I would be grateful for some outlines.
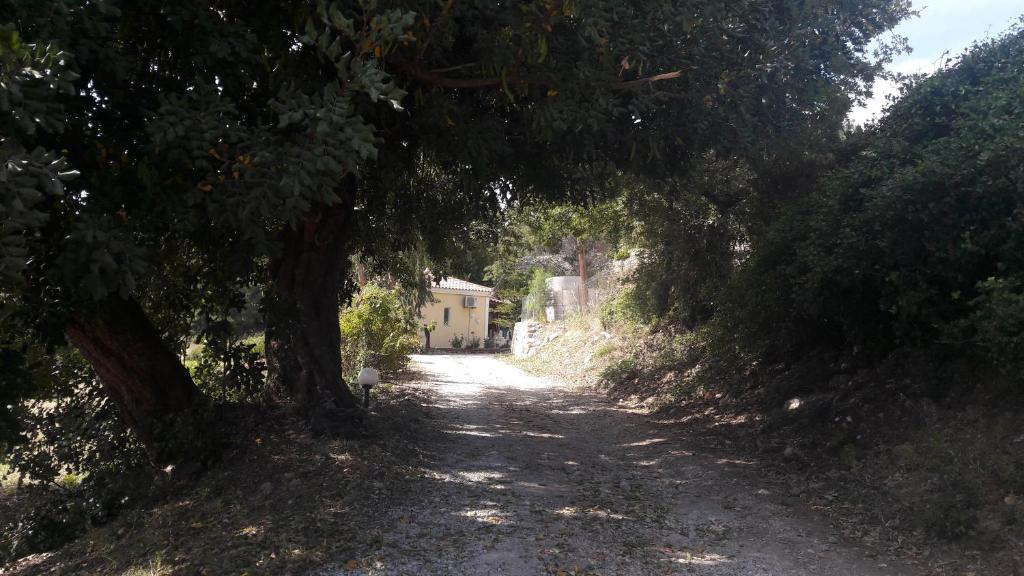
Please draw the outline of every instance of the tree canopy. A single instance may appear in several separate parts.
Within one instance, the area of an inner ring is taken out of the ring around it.
[[[288,398],[312,411],[356,409],[342,378],[337,317],[349,256],[360,253],[386,260],[389,254],[420,248],[440,259],[452,250],[471,221],[535,198],[582,200],[571,192],[616,173],[634,173],[648,179],[684,177],[706,155],[740,156],[753,165],[767,164],[795,136],[836,131],[851,100],[862,95],[880,68],[868,45],[910,12],[907,2],[649,2],[536,0],[510,3],[447,0],[345,1],[92,2],[4,0],[0,4],[0,120],[4,174],[0,181],[0,272],[6,354],[25,349],[8,335],[27,330],[34,342],[55,346],[69,339],[89,360],[136,432],[151,445],[164,425],[156,423],[204,403],[175,354],[190,337],[187,328],[195,314],[222,314],[248,285],[266,284],[268,394]]]

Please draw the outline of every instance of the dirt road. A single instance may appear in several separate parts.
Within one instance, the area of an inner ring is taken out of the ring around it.
[[[785,488],[759,478],[755,464],[699,453],[648,416],[617,407],[597,395],[570,390],[562,384],[528,375],[492,356],[432,355],[414,358],[424,378],[414,386],[426,388],[434,401],[425,437],[432,455],[368,530],[379,530],[381,553],[375,561],[329,570],[323,574],[402,574],[615,575],[664,574],[794,576],[807,575],[864,576],[918,573],[843,541],[814,513],[786,505]]]

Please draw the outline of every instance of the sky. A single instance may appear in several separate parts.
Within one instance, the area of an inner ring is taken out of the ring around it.
[[[907,38],[912,49],[911,53],[898,55],[887,68],[892,71],[906,74],[934,72],[948,56],[956,56],[976,41],[998,36],[1012,26],[1024,13],[1024,0],[914,0],[914,9],[920,11],[920,15],[904,21],[893,32]],[[892,82],[879,80],[874,87],[874,97],[864,105],[851,111],[850,120],[855,124],[862,124],[878,116],[886,105],[886,96],[896,93],[896,86]]]

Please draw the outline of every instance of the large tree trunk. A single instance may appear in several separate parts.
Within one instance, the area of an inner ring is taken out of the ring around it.
[[[271,264],[271,292],[267,304],[266,348],[268,367],[268,391],[273,397],[289,400],[315,420],[326,413],[347,413],[350,417],[359,413],[359,403],[343,380],[340,345],[339,300],[342,274],[347,268],[347,242],[350,232],[348,226],[351,208],[344,204],[324,208],[283,233],[283,251]]]
[[[161,467],[180,463],[202,456],[200,446],[191,440],[204,435],[195,429],[202,421],[196,409],[200,405],[201,395],[190,375],[177,356],[167,347],[139,304],[133,300],[126,300],[115,296],[103,301],[97,314],[86,321],[80,318],[68,324],[65,330],[68,339],[88,360],[102,383],[119,408],[124,421],[146,448],[154,464]]]

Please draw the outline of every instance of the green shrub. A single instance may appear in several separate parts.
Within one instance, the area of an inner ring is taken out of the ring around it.
[[[710,319],[718,310],[718,292],[729,279],[742,256],[739,247],[748,245],[749,207],[756,199],[753,171],[744,161],[707,152],[689,160],[688,178],[646,185],[633,190],[628,204],[638,222],[641,254],[635,274],[635,291],[618,303],[630,306],[645,319],[685,328],[693,328]]]
[[[476,336],[472,336],[468,341],[466,345],[467,349],[476,349],[480,348],[481,343],[481,339]]]
[[[1024,285],[1019,278],[991,278],[979,283],[980,294],[972,303],[975,312],[961,324],[961,331],[969,334],[973,340],[996,365],[1007,374],[1018,376],[1024,372]]]
[[[188,359],[185,363],[198,387],[214,402],[231,403],[255,402],[262,397],[265,380],[266,363],[263,352],[265,343],[261,334],[242,340],[236,339],[234,326],[227,320],[206,322],[200,335],[201,346],[197,354]]]
[[[525,309],[527,317],[531,319],[543,321],[546,317],[546,308],[551,298],[547,286],[546,281],[549,275],[542,269],[538,268],[533,270],[528,289],[528,293],[525,299]]]
[[[483,340],[484,348],[489,349],[494,349],[497,345],[497,340],[493,335],[488,337]]]
[[[257,352],[254,345],[245,341],[226,343],[222,346],[204,346],[197,357],[185,363],[197,386],[214,402],[240,403],[257,401],[261,397],[265,380],[266,365],[262,355]]]
[[[462,349],[464,342],[464,337],[461,335],[456,335],[451,338],[450,342],[451,348],[456,349]]]
[[[620,328],[624,326],[645,324],[651,321],[652,317],[645,312],[646,306],[642,304],[640,300],[645,294],[642,290],[638,290],[634,287],[629,287],[622,290],[613,298],[602,304],[598,311],[598,317],[604,329]]]
[[[632,256],[631,251],[627,248],[619,248],[608,255],[611,260],[617,261],[621,261],[626,260]]]
[[[607,385],[614,386],[625,382],[628,380],[637,376],[637,360],[632,357],[626,357],[610,365],[603,370],[600,375],[601,381]]]
[[[261,358],[265,360],[266,356],[265,346],[266,340],[264,333],[260,332],[260,333],[252,335],[242,340],[242,343],[248,345],[253,353],[257,354]]]
[[[979,512],[982,507],[982,499],[974,482],[957,472],[947,472],[947,476],[942,479],[935,488],[934,493],[923,497],[921,502],[924,527],[932,535],[945,540],[958,540],[972,535],[977,527],[979,520]]]
[[[347,379],[354,380],[361,368],[367,366],[377,368],[382,374],[398,372],[408,364],[409,356],[419,344],[417,337],[419,328],[415,311],[403,298],[399,289],[389,289],[372,282],[364,286],[349,306],[342,311],[340,321],[343,371]]]

